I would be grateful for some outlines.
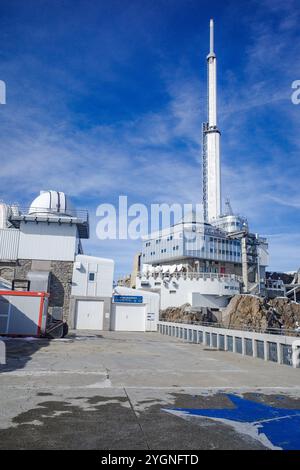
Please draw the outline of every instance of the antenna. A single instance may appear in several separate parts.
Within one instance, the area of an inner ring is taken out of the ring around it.
[[[212,18],[210,21],[210,54],[214,54],[214,21]]]
[[[231,205],[230,200],[228,197],[225,202],[226,210],[226,214],[224,215],[230,216],[228,215],[233,215],[233,211]]]

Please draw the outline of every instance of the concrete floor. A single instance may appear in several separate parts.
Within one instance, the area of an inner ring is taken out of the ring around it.
[[[184,413],[176,408],[193,410],[212,409],[230,410],[235,408],[228,394],[240,396],[255,404],[259,403],[289,409],[293,412],[300,409],[300,371],[289,367],[221,351],[211,350],[200,345],[188,344],[174,338],[162,336],[156,333],[82,332],[72,332],[65,340],[32,340],[10,339],[6,341],[8,356],[7,366],[0,366],[0,403],[0,449],[226,449],[259,449],[276,447],[274,442],[248,424],[225,421]]]

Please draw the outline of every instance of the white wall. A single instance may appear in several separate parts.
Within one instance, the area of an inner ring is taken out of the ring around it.
[[[164,283],[162,279],[149,276],[147,289],[156,289],[160,294],[160,304],[161,310],[172,306],[177,307],[189,302],[193,306],[197,307],[201,306],[220,307],[220,296],[226,296],[222,298],[225,302],[230,296],[240,293],[239,282],[233,279],[231,280],[227,278],[222,280],[212,277],[201,277],[198,279],[192,279],[180,277],[179,279],[172,278],[169,283]],[[136,281],[137,290],[138,288],[147,288],[141,284],[143,279],[138,277]],[[205,297],[198,296],[194,296],[198,293],[203,295]],[[202,298],[202,305],[198,305]],[[193,296],[194,297],[194,306],[193,304]]]
[[[71,296],[97,297],[112,297],[114,269],[114,262],[113,260],[83,255],[76,255],[75,261],[73,269],[72,287]],[[90,282],[89,277],[90,272],[94,274],[94,280]]]
[[[112,307],[111,318],[111,330],[116,331],[146,331],[146,305],[144,304],[115,303],[114,303],[113,303]]]
[[[113,290],[116,295],[143,296],[143,304],[145,304],[146,310],[146,331],[157,331],[157,326],[159,319],[159,309],[160,303],[159,294],[151,292],[144,290],[132,289],[120,286],[118,286]],[[126,304],[124,304],[124,309],[126,309]],[[132,303],[127,305],[133,305]],[[141,305],[140,303],[135,305]],[[120,305],[119,303],[115,305]]]
[[[20,237],[18,255],[18,259],[52,260],[69,261],[73,261],[74,259],[77,248],[76,243],[77,231],[77,227],[73,225],[50,223],[51,224],[41,223],[21,222],[20,231]]]
[[[20,231],[17,229],[0,229],[0,260],[16,260],[18,257],[18,253],[19,241]]]

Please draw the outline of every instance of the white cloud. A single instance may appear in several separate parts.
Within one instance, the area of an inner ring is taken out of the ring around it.
[[[203,56],[203,76],[192,74],[179,59],[178,70],[171,70],[166,66],[161,71],[162,83],[165,87],[166,103],[157,111],[149,110],[134,117],[108,124],[88,125],[81,128],[76,121],[77,115],[68,105],[76,93],[82,97],[89,94],[83,79],[70,78],[57,66],[55,83],[46,83],[44,88],[35,86],[37,82],[25,78],[19,88],[11,92],[6,106],[1,108],[1,169],[0,176],[1,198],[28,204],[39,189],[54,189],[63,190],[75,198],[77,205],[87,205],[92,215],[92,240],[85,244],[87,252],[110,256],[117,259],[118,269],[131,270],[132,255],[138,247],[137,242],[98,242],[94,234],[96,206],[102,202],[116,202],[118,194],[128,194],[131,202],[197,203],[201,198],[201,119],[206,113],[205,93],[206,89],[205,60]],[[243,60],[242,83],[233,70],[223,70],[222,87],[219,91],[222,138],[224,196],[231,196],[234,210],[248,216],[256,230],[272,234],[276,231],[291,230],[283,211],[288,207],[297,209],[299,205],[299,187],[298,183],[300,142],[298,131],[299,110],[289,101],[291,69],[294,80],[300,70],[291,42],[295,33],[295,14],[290,14],[294,1],[288,1],[289,9],[277,0],[263,0],[249,23],[244,16],[241,20],[249,32],[249,47],[240,53]],[[267,108],[270,115],[281,114],[283,126],[289,125],[287,153],[282,153],[283,146],[266,134],[266,128],[255,120]],[[271,239],[272,265],[282,267],[295,260],[288,235]],[[27,57],[4,64],[11,76],[21,75],[28,62],[38,71],[42,64],[34,57]],[[99,66],[99,73],[103,74],[103,79],[112,82],[117,79],[112,68]],[[264,18],[268,10],[281,16],[276,28]],[[120,61],[124,63],[131,54],[122,46]],[[118,61],[118,42],[114,44],[112,61]],[[300,241],[296,236],[293,240],[293,249],[300,249]],[[108,44],[112,39],[109,31],[104,32]],[[43,69],[43,76],[47,77],[47,69]]]

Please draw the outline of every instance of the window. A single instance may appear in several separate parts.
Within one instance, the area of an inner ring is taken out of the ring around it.
[[[89,282],[94,282],[95,280],[95,274],[94,272],[90,272],[88,276]]]

